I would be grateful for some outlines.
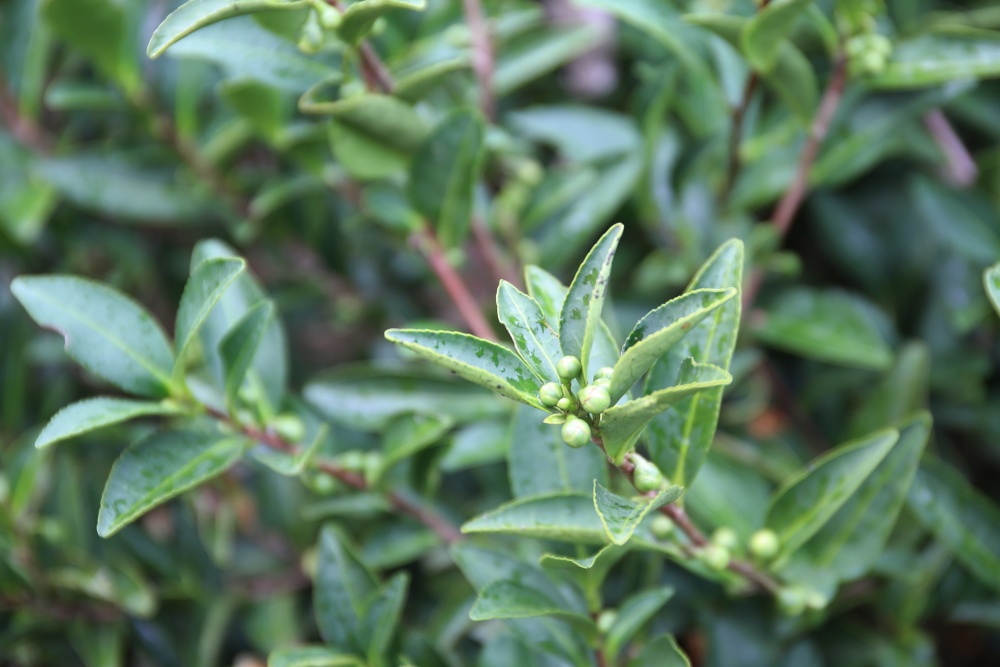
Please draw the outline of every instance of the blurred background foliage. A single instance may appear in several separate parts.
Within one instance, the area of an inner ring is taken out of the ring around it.
[[[145,304],[169,330],[196,242],[215,237],[236,248],[277,307],[287,344],[273,348],[289,379],[284,409],[330,426],[329,454],[378,450],[392,418],[414,412],[447,416],[434,438],[393,472],[393,482],[431,500],[457,523],[510,498],[506,469],[512,408],[402,358],[382,338],[385,328],[406,325],[470,329],[446,288],[451,266],[496,331],[491,301],[499,277],[518,283],[522,265],[539,264],[566,281],[588,247],[614,220],[626,222],[606,317],[620,341],[629,322],[680,291],[712,250],[731,236],[747,242],[748,305],[715,449],[691,494],[691,512],[707,526],[751,526],[775,484],[821,451],[927,406],[935,419],[929,450],[950,468],[931,480],[947,499],[942,529],[911,498],[874,569],[844,587],[827,611],[794,621],[781,618],[765,598],[738,599],[651,554],[631,553],[605,585],[612,605],[634,589],[668,580],[677,593],[653,626],[676,633],[695,665],[1000,665],[1000,514],[986,499],[1000,497],[999,321],[982,286],[982,271],[1000,258],[1000,10],[990,4],[923,0],[774,2],[790,15],[744,28],[762,10],[745,0],[487,0],[483,9],[495,59],[484,67],[476,25],[458,0],[372,0],[352,17],[328,18],[318,3],[254,0],[255,10],[187,33],[164,18],[180,4],[169,0],[1,0],[0,25],[0,663],[18,665],[255,665],[276,647],[315,638],[307,572],[320,525],[332,518],[355,541],[367,566],[412,575],[401,638],[415,665],[554,665],[466,617],[475,594],[431,532],[390,512],[375,494],[345,494],[329,477],[282,478],[250,462],[105,541],[94,533],[101,486],[123,445],[151,430],[151,423],[117,427],[50,450],[34,450],[38,430],[60,406],[98,392],[101,382],[71,366],[58,335],[38,332],[6,287],[20,273],[73,273],[113,284]],[[781,227],[775,207],[793,185],[816,117],[833,88],[835,111],[807,178],[808,195]],[[528,558],[540,548],[527,539],[513,548]]]

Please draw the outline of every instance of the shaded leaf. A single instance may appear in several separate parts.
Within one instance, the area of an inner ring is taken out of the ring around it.
[[[364,667],[365,662],[354,656],[346,654],[324,646],[298,646],[279,649],[272,651],[268,657],[267,667]]]
[[[454,423],[452,419],[446,415],[428,415],[406,414],[394,418],[387,426],[382,439],[383,462],[382,469],[387,470],[397,463],[440,441],[443,436],[450,430]]]
[[[266,333],[274,312],[273,304],[268,301],[260,301],[251,308],[226,334],[219,343],[219,352],[224,371],[224,393],[226,404],[232,411],[237,403],[237,397]]]
[[[947,83],[962,78],[991,78],[1000,76],[1000,37],[983,31],[975,33],[923,34],[895,43],[889,62],[881,73],[865,82],[872,87],[897,89],[923,87]]]
[[[742,50],[754,69],[767,72],[775,66],[779,51],[791,32],[795,22],[811,4],[813,0],[785,0],[771,3],[759,9],[742,30],[741,37]]]
[[[424,11],[427,6],[426,0],[358,0],[349,5],[342,15],[340,23],[336,29],[338,36],[347,43],[355,45],[371,31],[377,19],[396,9],[406,9],[416,11]]]
[[[367,611],[368,601],[378,588],[376,578],[359,559],[348,542],[334,526],[326,525],[320,532],[313,598],[316,620],[321,636],[331,645],[343,650],[364,654],[360,636],[361,625]]]
[[[647,644],[638,656],[628,663],[628,667],[691,667],[691,663],[679,646],[672,635],[664,635]]]
[[[897,352],[895,364],[875,386],[867,393],[850,422],[848,430],[848,437],[859,437],[913,413],[925,407],[929,390],[930,372],[930,360],[928,348],[923,342],[909,342]]]
[[[97,69],[130,92],[134,92],[140,84],[140,74],[137,59],[125,55],[133,47],[127,9],[120,3],[109,0],[45,0],[39,5],[46,24],[58,36],[93,62]]]
[[[246,264],[244,260],[236,258],[212,258],[202,262],[192,271],[181,298],[175,322],[175,337],[176,351],[175,374],[183,369],[185,353],[213,308],[217,305],[222,295],[245,268]]]
[[[40,448],[102,428],[143,416],[179,414],[180,410],[176,406],[168,403],[140,401],[108,397],[98,397],[75,402],[65,407],[55,414],[38,436],[34,445]]]
[[[641,522],[652,512],[680,497],[683,491],[681,487],[673,485],[661,490],[652,498],[642,497],[635,499],[625,498],[609,491],[595,480],[593,486],[593,498],[594,506],[608,536],[614,544],[623,545],[627,542]]]
[[[367,614],[361,629],[363,644],[366,648],[369,663],[373,665],[388,665],[388,653],[392,639],[399,633],[399,624],[406,598],[409,582],[409,576],[405,571],[397,574],[384,585],[369,604]]]
[[[620,607],[615,621],[607,632],[605,639],[605,654],[614,660],[622,650],[642,628],[666,603],[674,595],[674,588],[669,586],[642,591],[627,598]]]
[[[984,271],[983,276],[984,287],[988,298],[995,311],[1000,315],[1000,262]]]
[[[483,621],[493,619],[528,618],[542,616],[567,616],[584,623],[592,623],[591,619],[565,606],[563,602],[550,596],[539,590],[511,580],[498,580],[487,585],[480,592],[475,604],[470,612],[470,618],[475,621]]]
[[[596,479],[605,484],[607,474],[606,460],[597,447],[570,448],[562,440],[559,427],[544,424],[536,410],[523,406],[516,410],[509,435],[508,473],[512,492],[515,497],[525,497],[560,491],[590,492]]]
[[[607,534],[594,508],[592,496],[575,493],[556,493],[523,498],[506,503],[467,522],[461,528],[463,533],[502,533],[577,543],[602,544],[607,543]]]

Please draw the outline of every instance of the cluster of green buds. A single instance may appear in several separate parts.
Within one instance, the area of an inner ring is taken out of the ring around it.
[[[852,75],[878,75],[884,71],[892,51],[892,45],[889,39],[883,35],[874,32],[856,35],[847,40],[845,47],[849,60],[849,70]]]
[[[565,356],[556,363],[556,370],[561,382],[550,382],[542,386],[538,396],[541,403],[548,408],[553,408],[559,412],[547,418],[546,423],[562,424],[562,438],[571,447],[582,447],[590,442],[592,436],[591,425],[597,417],[612,405],[609,391],[612,368],[602,368],[595,374],[593,382],[584,386],[575,396],[573,392],[572,382],[582,378],[582,364],[576,356]]]

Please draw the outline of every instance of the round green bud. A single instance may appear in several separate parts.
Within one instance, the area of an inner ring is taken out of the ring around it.
[[[711,541],[715,544],[724,548],[732,552],[738,548],[739,544],[739,540],[737,534],[730,527],[720,527],[715,530],[711,537]]]
[[[807,608],[816,610],[820,610],[825,608],[829,602],[823,594],[815,590],[807,590],[805,593],[805,600]]]
[[[313,5],[317,13],[320,25],[325,29],[330,30],[334,30],[340,26],[341,22],[341,15],[339,11],[332,6],[323,2],[318,2]]]
[[[536,185],[541,181],[544,176],[544,171],[540,164],[533,160],[526,160],[519,165],[516,175],[518,179],[529,185]]]
[[[595,372],[594,377],[595,382],[602,379],[606,379],[610,380],[615,370],[611,367],[602,367]]]
[[[364,454],[363,474],[366,480],[370,484],[376,483],[382,472],[383,458],[382,453],[375,451],[369,451]]]
[[[891,54],[893,49],[891,41],[883,35],[879,34],[873,34],[869,36],[869,49],[887,56]]]
[[[300,442],[306,436],[306,428],[304,422],[297,415],[290,413],[283,413],[276,416],[272,421],[271,425],[275,432],[287,441],[294,443]]]
[[[602,610],[597,619],[596,624],[598,632],[603,635],[607,634],[615,623],[618,617],[618,612],[613,609]]]
[[[576,379],[580,375],[582,368],[580,360],[574,356],[565,356],[557,362],[556,369],[559,377],[565,380],[569,380]]]
[[[765,528],[757,531],[751,536],[749,543],[749,549],[751,554],[756,558],[767,561],[777,556],[780,549],[780,541],[776,532],[770,529]]]
[[[557,408],[565,412],[571,411],[574,405],[573,400],[567,397],[562,397],[564,398],[559,399],[556,405]]]
[[[660,539],[668,539],[673,533],[675,529],[675,524],[670,518],[662,514],[658,514],[652,519],[651,528],[653,535]]]
[[[875,75],[880,74],[886,67],[888,60],[885,54],[875,51],[869,51],[861,56],[859,65],[863,72]]]
[[[589,385],[580,391],[578,397],[583,408],[588,412],[595,414],[600,414],[609,408],[611,403],[609,394],[606,388],[595,385]]]
[[[561,434],[564,441],[567,445],[576,448],[582,447],[589,443],[591,439],[591,431],[590,427],[584,420],[574,417],[567,420],[562,427]]]
[[[799,616],[804,612],[807,606],[807,596],[804,590],[798,586],[791,586],[780,589],[777,595],[777,602],[779,611],[783,614],[789,616]]]
[[[637,454],[633,453],[631,458],[634,465],[633,480],[634,485],[637,490],[643,493],[659,490],[665,482],[665,478],[659,468],[652,463]]]
[[[699,557],[706,566],[715,571],[723,571],[728,567],[730,560],[730,551],[724,547],[717,544],[710,543],[703,548],[699,553]]]
[[[348,450],[337,457],[336,461],[343,469],[357,472],[363,470],[366,461],[364,452],[360,450]]]
[[[553,382],[543,384],[539,392],[539,399],[543,405],[553,407],[557,405],[560,400],[564,398],[562,386]]]
[[[592,385],[602,387],[610,391],[611,384],[611,380],[608,378],[600,378],[593,381]]]

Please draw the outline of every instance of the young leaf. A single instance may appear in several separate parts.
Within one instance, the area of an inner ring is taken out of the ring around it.
[[[320,532],[313,599],[317,624],[321,635],[327,643],[342,650],[364,654],[364,648],[360,639],[361,624],[366,614],[368,601],[377,589],[377,582],[374,576],[359,559],[347,541],[333,525],[326,525]]]
[[[666,603],[674,595],[674,589],[671,585],[637,593],[626,599],[619,609],[615,621],[607,632],[605,639],[605,655],[614,660],[625,646],[642,628]]]
[[[470,110],[458,110],[445,117],[427,138],[414,156],[411,164],[408,195],[414,207],[430,221],[443,245],[450,248],[459,246],[466,237],[472,221],[474,189],[482,162],[482,148],[485,130],[483,121],[478,112]]]
[[[244,260],[237,258],[212,258],[202,262],[192,271],[181,298],[175,324],[175,343],[176,347],[175,376],[183,372],[183,365],[186,351],[213,308],[217,305],[222,295],[245,268],[246,264]]]
[[[536,410],[520,405],[515,412],[509,435],[508,474],[513,495],[518,498],[562,491],[590,492],[596,479],[605,484],[607,473],[606,459],[596,447],[569,448],[562,440],[559,428],[542,423]]]
[[[998,263],[983,272],[983,281],[987,296],[995,311],[1000,315],[1000,263]]]
[[[154,32],[147,47],[147,55],[153,60],[164,53],[168,47],[187,35],[203,27],[228,18],[257,12],[287,9],[297,9],[310,6],[308,0],[189,0],[167,16]]]
[[[736,289],[738,294],[717,308],[709,316],[691,328],[683,338],[667,350],[666,355],[651,368],[646,383],[646,394],[672,385],[684,360],[690,357],[697,363],[710,363],[728,372],[735,347],[741,319],[741,300],[739,292],[742,286],[744,250],[741,240],[731,240],[721,246],[701,267],[688,286],[688,292],[703,289]],[[693,482],[713,442],[724,389],[720,386],[699,392],[675,405],[674,409],[665,411],[653,419],[647,431],[647,442],[654,462],[673,483],[687,487]]]
[[[67,44],[92,61],[99,71],[129,92],[134,92],[140,81],[140,72],[138,62],[135,58],[126,56],[134,46],[131,38],[133,31],[129,19],[129,13],[124,5],[106,0],[47,0],[38,5],[44,17],[46,26]]]
[[[889,63],[881,73],[865,82],[876,88],[905,89],[938,85],[951,82],[958,78],[990,78],[1000,76],[1000,42],[995,35],[984,31],[975,33],[923,34],[896,43]]]
[[[607,540],[606,532],[594,508],[592,497],[586,494],[570,493],[557,493],[524,498],[506,503],[467,522],[461,527],[462,533],[493,533],[510,534],[584,544],[605,544]]]
[[[406,597],[409,581],[409,574],[402,572],[396,575],[375,594],[375,598],[368,603],[368,611],[360,630],[362,643],[367,649],[366,654],[370,665],[388,665],[387,653],[393,638],[397,635],[399,623]]]
[[[36,439],[35,447],[40,448],[102,428],[143,416],[178,414],[181,410],[176,406],[168,403],[140,401],[108,397],[98,397],[75,402],[65,407],[55,414]]]
[[[785,482],[775,494],[768,511],[766,525],[778,534],[783,555],[789,556],[823,527],[865,481],[899,439],[899,432],[894,429],[886,429],[859,440],[839,446],[810,464],[802,471]]]
[[[513,580],[498,580],[489,584],[481,590],[475,604],[470,612],[470,620],[481,621],[494,619],[527,618],[542,616],[566,616],[585,624],[592,624],[591,619],[570,608],[563,602],[539,590]]]
[[[416,11],[424,11],[427,6],[426,0],[358,0],[348,6],[342,15],[340,24],[336,28],[338,36],[348,44],[357,45],[371,30],[378,18],[391,12],[396,9],[406,9]]]
[[[625,455],[633,446],[647,424],[655,417],[674,404],[698,392],[708,389],[727,385],[733,380],[729,373],[714,365],[696,363],[688,359],[680,367],[675,385],[611,408],[602,414],[600,425],[600,430],[606,452],[618,466],[622,463]]]
[[[601,312],[607,291],[614,254],[623,231],[623,224],[617,223],[600,238],[579,267],[560,310],[559,333],[563,354],[580,358],[584,377],[588,377],[588,362],[591,355],[591,349],[601,323]]]
[[[150,509],[226,471],[239,460],[247,444],[246,438],[209,432],[168,431],[155,434],[127,448],[114,464],[103,493],[96,532],[102,537],[109,537]]]
[[[462,333],[425,330],[408,330],[390,329],[384,334],[388,340],[409,349],[424,358],[446,368],[466,380],[485,387],[504,396],[540,409],[544,409],[537,397],[541,385],[534,374],[516,354],[497,344]]]
[[[941,461],[930,459],[924,461],[917,473],[907,498],[908,507],[917,520],[950,548],[955,557],[980,581],[996,590],[1000,590],[1000,533],[996,528],[1000,523],[1000,509],[986,496],[973,488],[956,470]]]
[[[219,354],[224,368],[224,393],[226,404],[230,410],[235,408],[239,391],[258,351],[274,312],[273,304],[269,301],[260,301],[251,308],[231,329],[219,342]]]
[[[273,650],[268,657],[267,667],[365,667],[365,662],[356,656],[348,655],[336,650],[322,646],[298,646]]]
[[[171,377],[174,355],[163,331],[149,313],[133,300],[111,287],[77,277],[54,276],[23,276],[15,278],[11,285],[11,291],[38,324],[55,330],[63,336],[67,353],[85,369],[129,392],[159,399],[169,394],[172,388]]]
[[[768,72],[776,65],[779,50],[785,42],[796,21],[811,4],[813,0],[779,0],[759,9],[742,30],[741,37],[742,51],[756,71]]]
[[[660,507],[679,498],[684,489],[674,485],[660,491],[652,498],[641,498],[637,500],[622,497],[610,492],[595,480],[593,486],[593,500],[596,511],[608,536],[615,545],[625,545],[643,519]]]
[[[506,281],[501,281],[497,293],[497,305],[499,318],[509,333],[520,356],[536,373],[544,381],[559,382],[556,365],[562,355],[559,337],[549,325],[539,305],[529,296],[523,293]]]
[[[640,654],[628,663],[628,667],[691,667],[691,662],[677,644],[676,640],[670,635],[663,635],[644,646]]]
[[[653,310],[640,320],[626,339],[621,358],[614,367],[610,390],[612,403],[622,397],[643,374],[676,343],[682,339],[692,328],[737,294],[736,289],[700,289],[682,295]]]

